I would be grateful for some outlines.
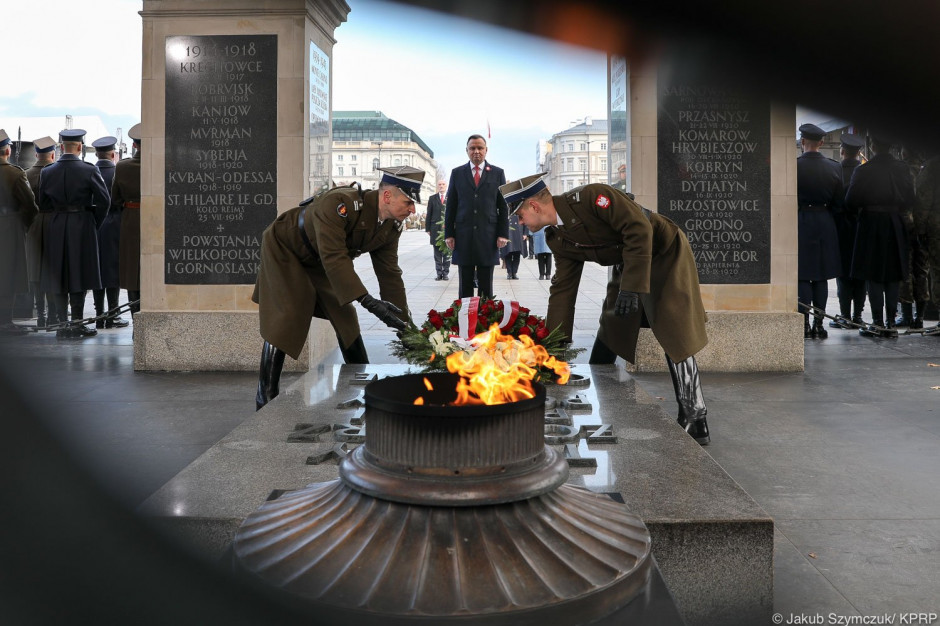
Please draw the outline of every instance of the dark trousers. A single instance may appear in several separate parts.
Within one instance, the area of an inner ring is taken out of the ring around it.
[[[116,287],[108,287],[110,288],[97,289],[93,290],[93,296],[96,315],[102,315],[107,310],[111,310],[119,306],[119,293],[120,289]],[[107,299],[107,309],[105,309],[105,296]]]
[[[884,326],[886,321],[890,326],[894,326],[894,317],[897,307],[900,282],[889,282],[883,283],[871,281],[867,281],[866,285],[874,324],[880,326]],[[888,316],[884,316],[886,310]]]
[[[860,317],[863,309],[866,296],[865,281],[848,277],[837,278],[837,290],[840,307],[840,314],[847,319],[853,318],[852,310],[854,305],[854,316]]]
[[[520,263],[522,252],[511,252],[506,254],[505,261],[508,278],[516,278]]]
[[[476,279],[478,287],[476,296],[493,298],[493,280],[494,266],[490,265],[458,265],[459,285],[459,298],[471,297],[474,296],[474,280]]]
[[[548,253],[541,253],[537,255],[537,259],[540,277],[551,278],[552,258],[552,253]]]
[[[448,276],[451,262],[450,254],[443,253],[437,246],[433,246],[436,271],[437,277],[445,278]]]
[[[798,300],[801,304],[808,305],[812,305],[819,309],[825,311],[828,297],[828,281],[824,280],[817,281],[803,280],[798,280]],[[801,312],[808,316],[810,310],[801,308]]]

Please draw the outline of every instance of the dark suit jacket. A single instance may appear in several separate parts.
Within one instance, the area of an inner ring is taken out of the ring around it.
[[[469,162],[452,170],[446,202],[445,237],[454,237],[455,245],[452,258],[455,265],[499,265],[499,252],[496,241],[498,237],[508,238],[508,208],[498,188],[506,183],[504,170],[484,161],[479,187],[475,186]]]
[[[435,244],[442,227],[440,224],[441,219],[444,215],[445,205],[441,200],[439,194],[435,193],[429,198],[427,208],[425,223],[425,230],[431,234],[430,239],[431,246]]]

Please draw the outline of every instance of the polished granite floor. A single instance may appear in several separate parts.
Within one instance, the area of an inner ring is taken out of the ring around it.
[[[706,450],[776,521],[775,608],[785,620],[807,615],[864,616],[940,610],[940,388],[940,337],[903,337],[892,340],[867,339],[849,331],[833,330],[827,340],[806,340],[804,373],[702,374],[713,442]],[[255,372],[134,372],[133,367],[133,326],[126,329],[101,331],[97,337],[82,341],[58,341],[50,333],[0,339],[4,377],[39,414],[42,427],[56,435],[81,470],[91,471],[100,486],[130,511],[242,421],[254,418]],[[412,310],[420,312],[447,303],[456,296],[456,270],[449,281],[435,281],[433,263],[425,232],[404,234],[401,254]],[[497,267],[495,285],[497,296],[518,299],[538,313],[544,313],[549,281],[538,281],[536,261],[523,260],[519,281],[509,281]],[[605,277],[603,270],[586,268],[576,326],[576,343],[590,346]],[[374,363],[396,363],[387,351],[388,332],[362,314],[365,342]],[[637,374],[640,385],[673,413],[675,405],[668,374]],[[9,422],[5,443],[15,445],[19,425]],[[289,385],[299,374],[284,374],[282,386]],[[335,349],[326,362],[340,362]]]

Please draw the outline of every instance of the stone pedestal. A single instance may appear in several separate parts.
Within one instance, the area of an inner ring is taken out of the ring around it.
[[[261,343],[256,305],[251,301],[262,231],[276,216],[323,186],[329,162],[331,58],[335,30],[351,10],[344,0],[143,0],[141,224],[141,311],[135,317],[135,370],[249,370],[257,367]],[[334,334],[328,322],[313,320],[305,353],[299,361],[287,360],[285,369],[305,369],[335,347]]]
[[[611,169],[626,161],[630,173],[629,186],[640,205],[668,216],[687,233],[699,268],[702,298],[708,315],[709,346],[696,357],[703,371],[803,371],[802,314],[797,312],[797,224],[795,108],[750,95],[731,86],[698,84],[694,75],[682,76],[682,69],[663,64],[633,67],[611,58],[611,119],[620,123],[611,125]],[[648,333],[641,335],[636,367],[637,371],[666,371],[665,360],[654,338]],[[621,126],[626,137],[613,136]]]

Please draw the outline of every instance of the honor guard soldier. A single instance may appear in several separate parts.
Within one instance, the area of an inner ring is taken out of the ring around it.
[[[890,153],[892,141],[875,133],[871,138],[872,157],[854,170],[845,198],[846,207],[858,215],[857,233],[851,273],[852,278],[865,280],[874,326],[886,328],[882,330],[874,328],[862,328],[859,332],[864,336],[897,337],[894,317],[898,302],[900,281],[907,277],[909,269],[909,251],[908,232],[903,220],[903,213],[914,204],[914,189],[908,166]]]
[[[833,215],[838,235],[841,263],[841,272],[837,279],[838,296],[841,317],[859,325],[864,324],[862,316],[866,294],[864,281],[851,278],[851,266],[857,226],[856,215],[850,213],[845,206],[833,208]],[[865,145],[865,138],[859,135],[843,133],[840,138],[841,176],[843,188],[847,190],[854,169],[860,164],[859,155],[861,150]],[[831,321],[828,326],[835,328],[847,328],[838,321]]]
[[[37,328],[67,320],[66,313],[57,311],[53,294],[44,292],[40,289],[44,230],[48,219],[52,215],[51,211],[40,210],[37,217],[29,228],[27,235],[27,267],[31,293],[33,294],[35,307],[37,314]],[[38,200],[41,170],[55,161],[55,149],[56,143],[53,138],[47,136],[35,140],[33,144],[37,159],[35,163],[25,172],[34,195]]]
[[[345,363],[369,363],[353,301],[357,301],[367,310],[394,330],[404,329],[408,318],[406,294],[398,259],[398,245],[405,218],[414,213],[424,175],[422,170],[405,166],[379,169],[383,172],[378,189],[364,192],[357,186],[330,189],[281,214],[262,234],[261,263],[252,300],[259,305],[260,329],[264,340],[256,400],[257,410],[278,395],[278,386],[285,353],[295,359],[299,357],[313,317],[329,320],[334,329]],[[380,291],[379,300],[369,294],[355,270],[353,259],[369,252]]]
[[[812,305],[825,312],[828,296],[828,280],[842,275],[839,240],[832,211],[843,207],[844,195],[841,166],[835,161],[824,156],[819,152],[826,132],[812,123],[799,126],[803,153],[797,160],[798,230],[798,302],[807,306]],[[823,325],[821,316],[816,316],[811,325],[809,309],[803,309],[804,319],[804,338],[827,338],[828,332]]]
[[[127,290],[128,301],[132,303],[131,308],[132,315],[140,310],[140,214],[141,200],[140,183],[141,161],[141,124],[135,124],[126,132],[132,141],[132,157],[118,162],[115,167],[114,177],[111,188],[111,201],[109,215],[119,223],[118,270],[118,286]],[[124,320],[119,318],[105,322],[112,322],[112,326],[122,326],[116,322]]]
[[[94,290],[93,294],[96,317],[102,318],[104,310],[106,296],[109,311],[119,306],[119,263],[120,211],[109,210],[98,230],[99,260],[102,284],[102,289]],[[92,145],[95,149],[97,159],[96,166],[101,174],[107,189],[111,190],[116,168],[115,163],[117,156],[116,148],[117,138],[112,136],[105,136],[94,141]],[[106,319],[96,319],[96,329],[126,327],[129,323],[121,318],[112,316]]]
[[[545,228],[545,240],[556,260],[556,273],[551,284],[546,323],[549,328],[560,327],[570,341],[572,334],[576,300],[584,263],[588,261],[615,268],[603,303],[596,343],[590,359],[590,363],[613,363],[618,355],[631,362],[635,360],[637,338],[642,323],[646,321],[664,349],[678,404],[678,424],[702,445],[710,441],[706,417],[707,412],[694,355],[706,345],[705,316],[693,254],[685,234],[669,219],[645,209],[610,185],[590,184],[553,197],[539,174],[503,185],[500,190],[510,208],[531,231]]]
[[[84,302],[87,290],[102,288],[98,256],[97,229],[103,219],[111,198],[101,175],[95,166],[82,160],[85,130],[69,129],[60,132],[62,154],[58,161],[45,168],[40,177],[39,206],[46,211],[52,211],[43,236],[43,263],[40,288],[55,294],[58,310],[65,312],[70,305],[73,322],[83,319]],[[58,338],[85,338],[98,334],[95,329],[77,324],[57,331]]]
[[[0,334],[22,334],[29,332],[13,323],[13,309],[16,294],[28,292],[28,282],[26,248],[26,232],[38,212],[34,196],[23,169],[9,162],[12,152],[11,140],[5,130],[0,129]]]

